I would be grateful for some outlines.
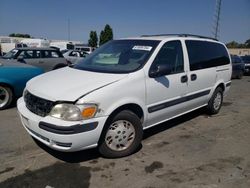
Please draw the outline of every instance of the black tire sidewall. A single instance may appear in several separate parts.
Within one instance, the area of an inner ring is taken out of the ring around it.
[[[220,111],[223,101],[223,92],[222,88],[218,87],[214,92],[210,100],[209,99],[208,108],[208,113],[212,115],[215,114],[216,114]],[[219,108],[217,109],[214,108],[214,101],[217,94],[218,93],[222,94],[221,95],[221,103]]]
[[[104,157],[109,158],[113,158],[124,157],[129,155],[135,152],[139,146],[141,142],[143,135],[143,131],[142,127],[141,122],[137,115],[132,112],[128,110],[124,110],[119,113],[112,118],[111,117],[111,121],[107,121],[103,130],[103,132],[100,139],[99,146],[99,151]],[[124,120],[128,121],[134,126],[135,132],[135,137],[133,142],[130,146],[130,147],[125,150],[121,151],[115,151],[109,148],[106,144],[105,140],[106,134],[110,126],[113,122],[117,121],[120,120]]]
[[[12,90],[10,90],[12,89],[7,86],[1,85],[1,87],[5,88],[9,95],[9,99],[7,103],[2,107],[0,107],[0,110],[3,110],[7,108],[11,105],[13,101],[13,96],[14,98]]]

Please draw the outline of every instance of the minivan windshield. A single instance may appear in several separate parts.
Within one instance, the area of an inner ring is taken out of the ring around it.
[[[91,71],[95,72],[112,73],[126,73],[133,72],[137,70],[143,66],[147,61],[160,41],[152,40],[114,40],[105,44],[99,48],[91,54],[86,58],[73,67],[77,69]]]

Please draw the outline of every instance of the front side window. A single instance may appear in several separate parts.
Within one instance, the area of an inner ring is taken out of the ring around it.
[[[164,44],[157,55],[151,67],[151,69],[157,69],[157,66],[164,65],[164,66],[168,66],[170,69],[170,74],[180,73],[184,71],[184,64],[183,55],[182,46],[180,41],[171,41]]]
[[[225,65],[230,63],[230,60],[227,52],[224,46],[221,44],[213,42],[203,41],[190,40],[186,40],[186,44],[189,58],[190,68],[191,71],[196,70]]]
[[[153,52],[156,47],[159,43],[159,41],[151,40],[115,40],[107,43],[102,46],[95,51],[77,64],[74,68],[82,70],[95,71],[93,72],[120,73],[126,73],[133,72],[137,70],[143,66],[147,61],[150,56]]]

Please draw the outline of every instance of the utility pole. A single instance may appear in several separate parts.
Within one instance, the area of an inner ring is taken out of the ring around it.
[[[213,29],[212,33],[214,37],[214,38],[218,39],[219,37],[219,32],[220,22],[220,18],[221,8],[222,0],[216,0],[216,4],[215,9],[214,18]]]
[[[70,41],[70,19],[68,17],[68,41]]]

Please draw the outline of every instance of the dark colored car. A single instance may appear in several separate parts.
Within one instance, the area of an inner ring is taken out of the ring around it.
[[[235,55],[231,55],[233,69],[231,70],[233,70],[232,73],[232,78],[236,78],[241,79],[243,77],[245,69],[245,65],[243,61],[239,56]]]
[[[6,54],[1,58],[6,59],[11,59],[34,66],[42,68],[45,72],[68,66],[68,62],[67,61],[63,56],[60,51],[53,48],[31,48],[25,47],[27,48],[16,48],[12,50]]]
[[[242,60],[244,61],[245,67],[245,73],[248,74],[250,73],[250,55],[244,55],[246,56],[241,56]]]

